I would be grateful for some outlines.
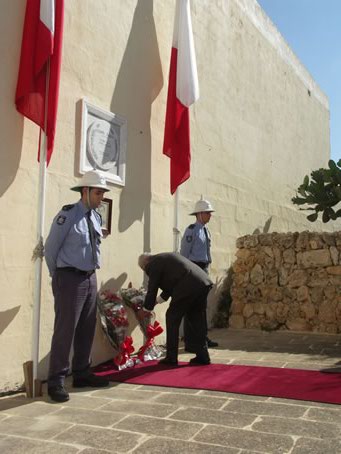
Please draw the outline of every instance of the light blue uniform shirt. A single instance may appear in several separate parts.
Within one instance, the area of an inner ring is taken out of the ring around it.
[[[197,221],[197,222],[188,226],[182,238],[181,242],[181,246],[180,253],[185,257],[194,262],[198,262],[211,263],[211,256],[210,252],[211,244],[211,239],[210,234],[208,230],[204,225]],[[207,235],[205,232],[206,229]]]
[[[100,267],[100,246],[102,234],[101,225],[101,217],[95,210],[91,210],[91,218],[95,232],[95,255],[96,259],[94,260],[87,221],[87,213],[89,210],[80,199],[79,203],[64,206],[54,219],[48,237],[47,237],[44,250],[46,262],[51,276],[53,275],[56,268],[67,267],[73,267],[84,271],[88,271],[96,269]]]

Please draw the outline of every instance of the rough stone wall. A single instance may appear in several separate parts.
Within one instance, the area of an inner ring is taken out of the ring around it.
[[[341,333],[341,232],[327,233],[297,232],[295,233],[275,233],[243,236],[237,240],[237,259],[233,265],[234,276],[231,290],[232,298],[231,313],[229,321],[230,326],[236,328],[249,328],[269,330],[283,329],[287,330],[332,333]]]

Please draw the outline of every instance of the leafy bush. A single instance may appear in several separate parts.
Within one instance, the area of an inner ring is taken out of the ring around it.
[[[337,206],[341,201],[341,158],[337,163],[333,160],[329,160],[327,169],[321,168],[311,172],[311,178],[307,175],[306,175],[302,184],[298,187],[296,196],[292,198],[292,202],[298,206],[307,205],[311,206],[308,208],[300,208],[300,210],[304,210],[315,211],[306,217],[310,222],[315,222],[318,218],[319,213],[322,213],[322,220],[325,224],[331,220],[335,220],[341,216],[341,209],[336,210]]]
[[[224,328],[229,326],[230,307],[232,303],[231,290],[233,274],[232,266],[226,271],[226,275],[223,282],[221,291],[220,296],[217,307],[217,311],[213,318],[212,323],[215,328]]]

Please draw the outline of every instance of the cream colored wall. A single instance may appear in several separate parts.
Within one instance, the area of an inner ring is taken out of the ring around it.
[[[213,241],[212,277],[218,282],[233,259],[236,237],[261,229],[271,217],[270,231],[304,230],[309,226],[290,201],[295,189],[309,170],[326,164],[329,154],[329,113],[327,100],[253,0],[192,0],[192,15],[201,93],[200,101],[191,109],[192,164],[190,180],[181,186],[179,210],[181,231],[192,219],[187,215],[202,193],[214,204],[216,211],[210,224]],[[125,188],[113,186],[110,196],[113,200],[113,218],[112,233],[102,244],[102,267],[98,275],[100,284],[113,288],[125,287],[131,280],[136,287],[142,283],[143,276],[136,264],[136,257],[143,251],[161,252],[172,249],[173,199],[169,193],[169,161],[161,154],[175,1],[163,0],[75,0],[66,3],[64,45],[55,151],[48,172],[46,211],[46,233],[55,214],[64,204],[75,202],[75,194],[68,189],[79,178],[78,167],[80,136],[80,101],[84,96],[93,104],[127,117],[128,123],[127,174]],[[4,366],[0,371],[0,390],[14,389],[23,382],[22,363],[30,358],[34,273],[34,265],[31,259],[35,241],[38,187],[38,166],[36,162],[38,128],[17,113],[13,104],[19,59],[24,9],[22,0],[6,1],[6,14],[0,14],[0,58],[2,70],[0,81],[0,123],[2,164],[0,168],[0,207],[3,214],[0,221],[0,243],[1,253],[0,354]],[[53,320],[53,302],[49,277],[44,264],[42,295],[39,376],[45,379]],[[99,329],[93,351],[95,362],[109,358],[113,352]],[[136,347],[142,342],[139,330],[134,329]],[[163,321],[165,306],[158,307],[158,318]]]

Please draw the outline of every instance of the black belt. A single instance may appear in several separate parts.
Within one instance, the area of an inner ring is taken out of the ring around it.
[[[61,268],[57,268],[57,270],[67,271],[72,272],[83,275],[87,276],[91,276],[94,272],[95,274],[95,270],[93,270],[87,271],[78,269],[74,267],[59,267]]]
[[[209,263],[207,262],[201,262],[193,261],[193,263],[194,263],[202,269],[204,270],[208,268],[209,267]]]

